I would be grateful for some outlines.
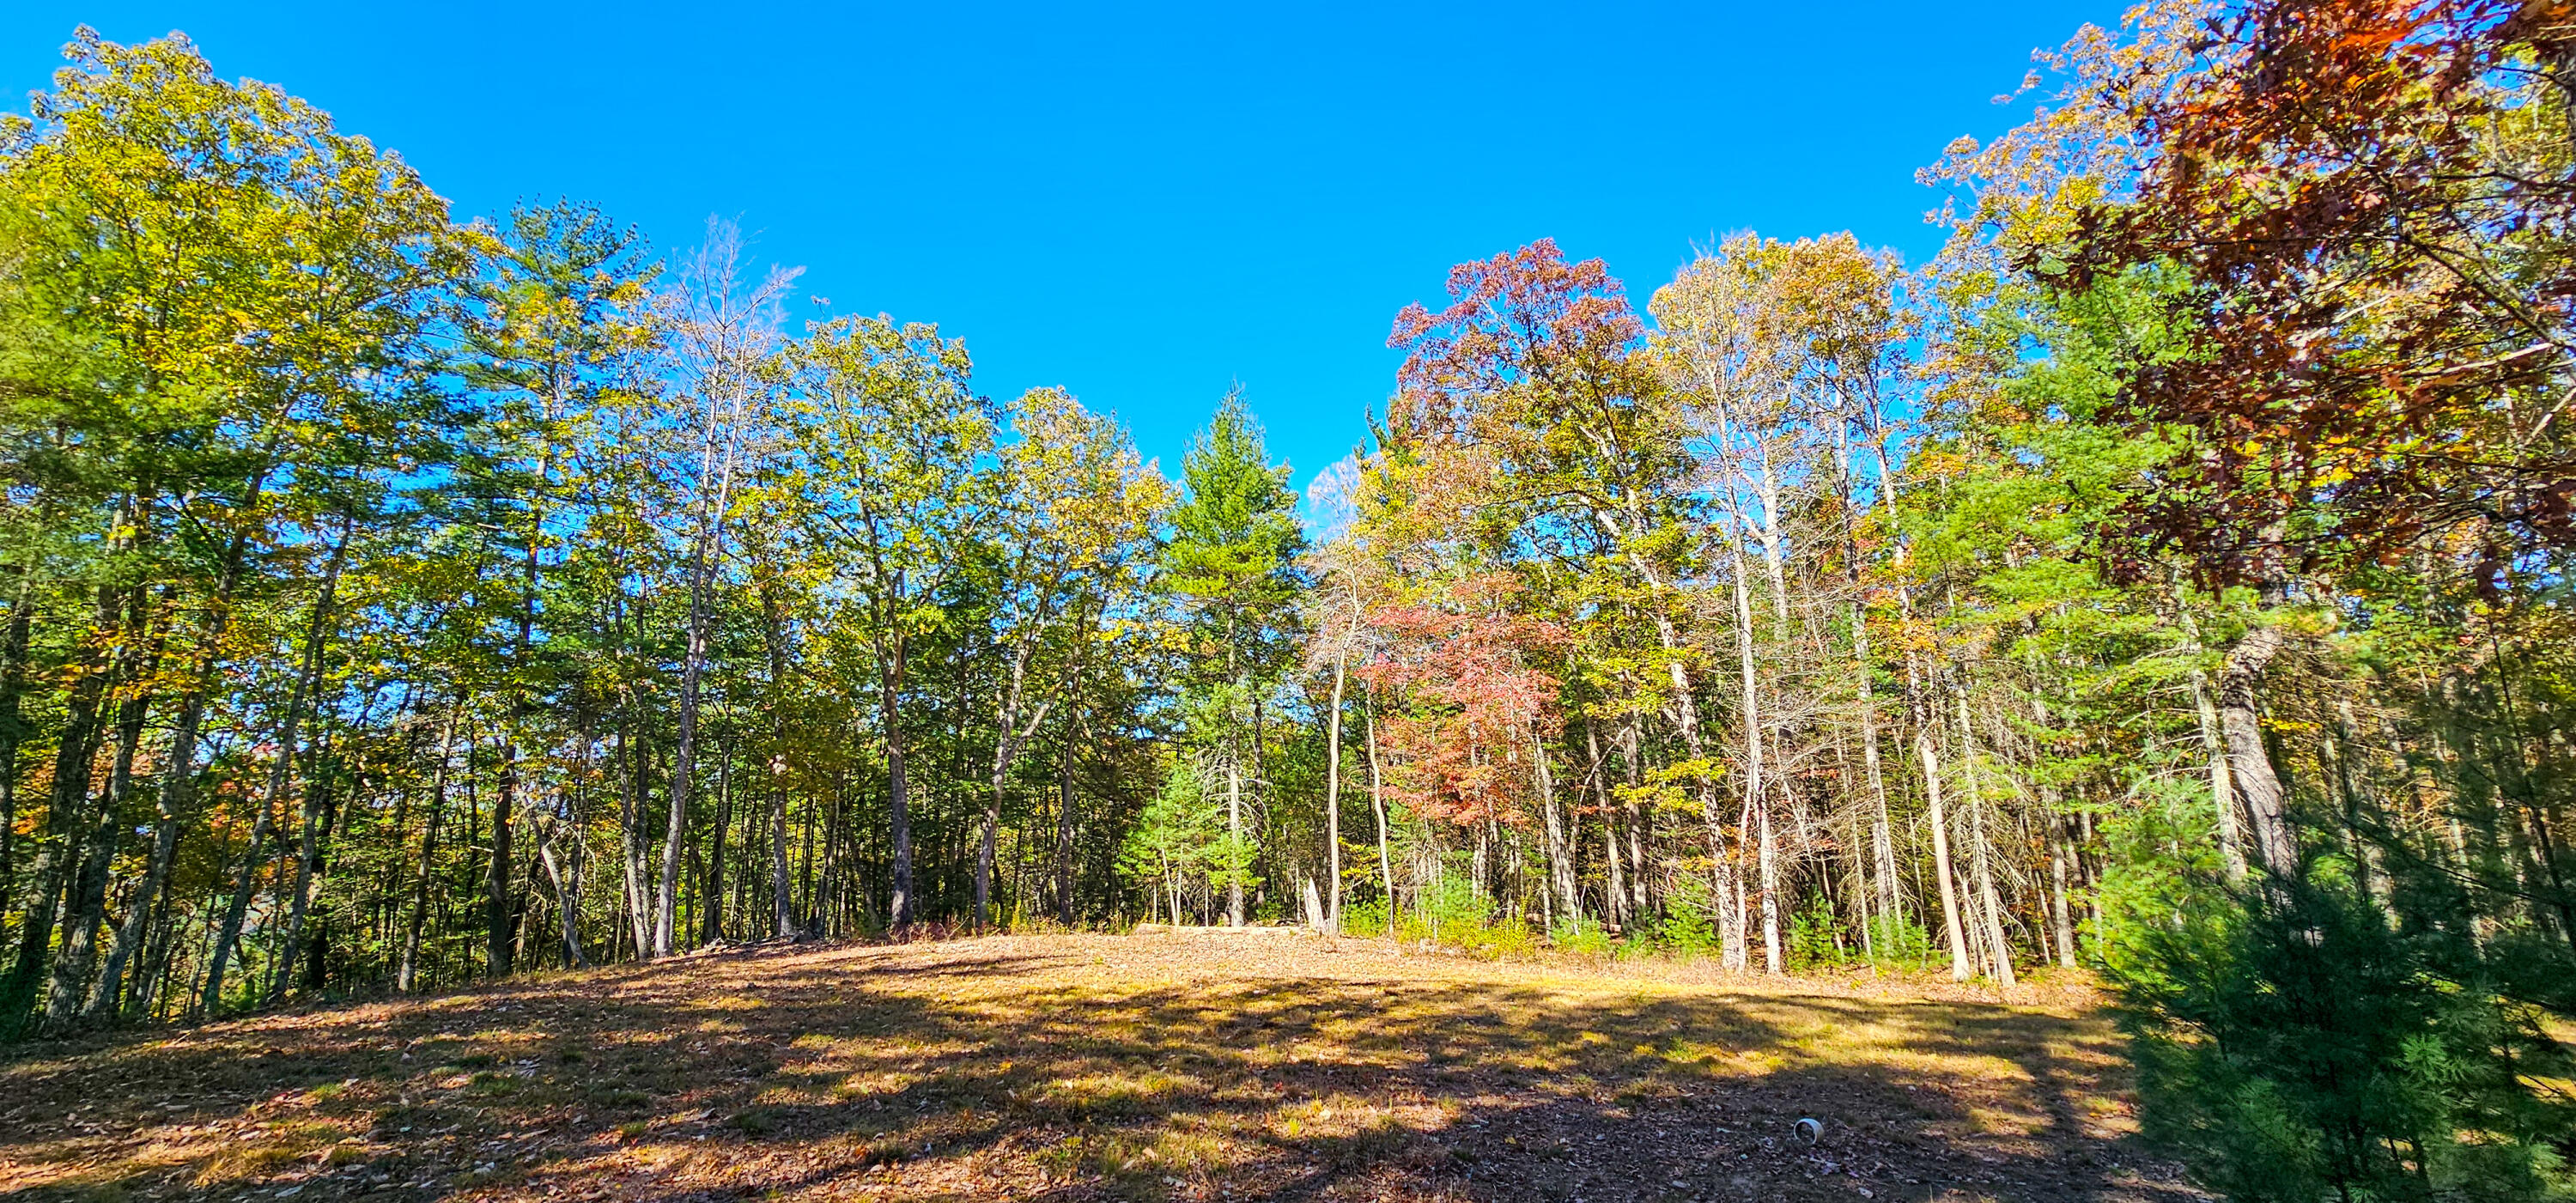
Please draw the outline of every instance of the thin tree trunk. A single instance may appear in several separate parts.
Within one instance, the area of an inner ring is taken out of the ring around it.
[[[785,665],[783,618],[773,583],[764,583],[761,593],[764,642],[769,664],[769,712],[771,735],[768,821],[771,870],[772,935],[783,940],[796,934],[790,867],[786,786]]]
[[[304,793],[293,883],[288,901],[289,912],[278,957],[278,967],[266,1002],[273,1006],[282,1001],[292,978],[291,969],[302,944],[314,880],[319,873],[329,778],[326,751],[316,749],[310,783]],[[327,738],[322,747],[329,748]]]
[[[1740,553],[1735,556],[1732,589],[1737,621],[1736,630],[1740,672],[1740,714],[1745,749],[1744,806],[1755,819],[1760,894],[1759,899],[1766,973],[1776,975],[1784,972],[1776,899],[1776,848],[1764,788],[1765,772],[1761,714],[1749,595],[1745,577],[1749,566]]]
[[[1957,709],[1962,733],[1961,764],[1967,791],[1967,820],[1971,834],[1971,870],[1975,877],[1990,966],[1996,980],[2007,986],[2017,983],[2002,922],[2002,910],[1992,874],[1989,842],[1984,823],[1985,804],[1976,769],[1976,747],[1967,696],[1964,687],[1957,694]]]
[[[1588,750],[1591,760],[1590,779],[1602,817],[1605,881],[1604,885],[1605,925],[1624,930],[1628,923],[1620,832],[1620,818],[1608,781],[1606,760],[1595,717],[1588,714],[1583,717]],[[1576,832],[1579,840],[1579,816]]]
[[[239,939],[267,841],[277,813],[292,786],[299,727],[311,694],[319,683],[329,631],[330,612],[344,564],[347,545],[354,522],[345,517],[308,622],[304,661],[292,688],[276,738],[278,749],[262,799],[261,807],[222,924],[210,953],[200,1007],[209,1017],[219,1012],[227,964]]]
[[[95,1020],[111,1016],[127,962],[145,936],[146,926],[170,874],[183,827],[194,817],[195,759],[224,634],[228,628],[232,602],[241,581],[248,544],[248,533],[238,531],[227,549],[223,569],[204,624],[189,693],[184,700],[168,748],[155,800],[156,818],[153,842],[143,879],[137,885],[126,922],[121,927],[83,1014]],[[0,764],[0,793],[15,776],[12,764]],[[12,693],[4,702],[13,715],[16,701]],[[13,637],[23,641],[23,635],[13,629]]]
[[[718,800],[707,869],[703,879],[703,941],[713,943],[723,939],[723,923],[725,916],[725,849],[731,822],[731,770],[733,763],[733,747],[730,742],[720,744],[718,750]]]
[[[1398,912],[1397,899],[1392,882],[1389,822],[1382,791],[1382,778],[1374,720],[1373,687],[1364,703],[1366,728],[1365,732],[1370,776],[1370,796],[1377,829],[1377,847],[1387,911],[1387,937],[1391,942],[1398,940]]]
[[[628,713],[621,725],[619,746],[623,783],[621,803],[621,851],[627,920],[631,928],[634,953],[638,960],[650,958],[654,907],[647,866],[647,837],[644,831],[647,751],[640,733],[635,731],[635,699],[629,694]]]
[[[694,774],[703,678],[712,618],[710,596],[717,517],[704,519],[692,555],[686,644],[681,677],[673,762],[667,792],[669,803],[664,846],[655,885],[653,938],[650,955],[657,958],[671,954],[676,931],[679,881]]]
[[[418,984],[417,959],[429,906],[437,834],[443,813],[449,767],[453,756],[455,735],[463,707],[461,692],[452,702],[442,732],[419,849],[413,872],[414,886],[399,957],[396,990],[410,994]]]
[[[5,641],[0,641],[0,901],[4,901],[17,880],[15,831],[19,785],[18,760],[26,729],[21,713],[35,606],[32,586],[21,568],[17,598],[12,603]]]
[[[1556,796],[1546,744],[1532,732],[1532,745],[1536,787],[1540,795],[1544,827],[1548,843],[1548,865],[1554,898],[1569,925],[1580,924],[1581,912],[1573,845],[1568,836],[1562,808]]]
[[[541,830],[538,848],[539,859],[557,896],[558,904],[559,934],[568,966],[587,967],[588,963],[580,944],[577,925],[580,882],[578,857],[574,857],[570,873],[566,873],[558,864],[554,851],[555,831]]]
[[[2051,918],[2060,966],[2071,969],[2077,967],[2073,929],[2068,902],[2067,871],[2067,850],[2062,826],[2052,817],[2051,826],[2059,829],[2052,832],[2050,866],[2052,881]]]
[[[2212,795],[2217,839],[2225,872],[2230,883],[2242,883],[2247,871],[2226,743],[2206,672],[2195,664],[2189,676]],[[2177,588],[2173,597],[2175,610],[2186,637],[2184,651],[2196,659],[2202,650],[2198,629]]]
[[[1950,852],[1947,813],[1941,783],[1941,764],[1931,716],[1925,713],[1929,703],[1918,702],[1915,720],[1916,751],[1926,793],[1936,875],[1954,980],[1968,981],[1973,975],[1960,914]]]
[[[485,973],[492,978],[506,977],[512,972],[517,908],[512,881],[513,838],[519,775],[516,738],[505,728],[500,741],[500,762],[492,816],[493,826],[485,876],[485,913],[486,924]]]
[[[1027,741],[1050,713],[1056,699],[1046,698],[1024,724],[1018,716],[1023,703],[1028,659],[1034,648],[1033,642],[1024,641],[1014,650],[1009,679],[997,709],[996,741],[990,776],[990,789],[982,818],[974,881],[974,924],[979,930],[989,922],[990,886],[997,860],[998,827],[1010,769]]]
[[[1245,909],[1242,885],[1244,840],[1242,816],[1242,776],[1240,758],[1239,734],[1230,734],[1228,760],[1228,844],[1226,869],[1228,884],[1228,926],[1239,928],[1245,925]]]
[[[1070,926],[1076,919],[1075,824],[1073,786],[1073,726],[1069,722],[1065,741],[1060,753],[1058,823],[1056,859],[1059,879],[1057,892],[1059,920]]]
[[[889,634],[888,647],[882,654],[880,698],[884,748],[888,759],[889,809],[892,860],[889,927],[902,932],[913,920],[914,864],[904,744],[899,715],[899,698],[904,677],[906,642],[900,630]]]
[[[1341,740],[1348,651],[1346,645],[1336,651],[1331,704],[1327,726],[1326,828],[1329,888],[1326,915],[1327,931],[1338,936],[1341,929],[1342,899],[1343,890],[1339,809],[1341,782]],[[1351,633],[1355,636],[1358,623],[1356,605]]]
[[[111,671],[107,657],[121,597],[111,586],[100,586],[83,663],[67,693],[61,739],[57,750],[43,836],[32,867],[34,887],[22,916],[18,952],[0,997],[0,1035],[17,1035],[31,1023],[69,876],[68,868],[81,855],[101,708]]]
[[[126,649],[112,661],[113,689],[131,691],[118,706],[109,783],[69,898],[71,912],[45,1007],[48,1024],[60,1031],[88,1013],[86,1000],[100,932],[104,922],[111,866],[125,828],[134,782],[133,767],[153,698],[144,684],[156,676],[167,632],[149,613],[146,591],[139,583],[131,589],[127,604]],[[149,650],[141,648],[149,629]],[[162,599],[165,606],[171,593],[165,588]]]

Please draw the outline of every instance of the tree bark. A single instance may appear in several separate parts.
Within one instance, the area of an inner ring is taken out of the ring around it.
[[[1942,905],[1945,934],[1951,956],[1951,970],[1954,980],[1967,982],[1974,974],[1967,951],[1952,867],[1946,806],[1941,783],[1941,765],[1932,716],[1926,713],[1929,704],[1919,699],[1915,708],[1916,750],[1926,794],[1938,890]]]
[[[2284,793],[2263,741],[2259,712],[2259,684],[2266,667],[2286,645],[2286,633],[2275,625],[2254,626],[2225,657],[2219,688],[2220,725],[2226,746],[2226,764],[2230,782],[2251,822],[2256,850],[2265,870],[2278,879],[2294,876],[2298,868],[2297,844],[2286,813]]]
[[[2052,816],[2051,825],[2062,829],[2052,831],[2050,867],[2052,881],[2051,906],[2051,919],[2060,965],[2070,969],[2077,967],[2074,932],[2068,903],[2067,870],[2067,849],[2062,827]]]
[[[288,903],[289,909],[275,975],[267,1001],[272,1006],[282,1001],[292,980],[291,970],[302,947],[314,883],[322,871],[323,845],[328,835],[329,744],[327,740],[317,752],[310,783],[303,802],[294,881]],[[357,727],[364,729],[363,717]]]
[[[1759,881],[1759,899],[1766,972],[1775,976],[1784,972],[1776,898],[1776,849],[1764,785],[1765,775],[1763,729],[1748,586],[1744,578],[1749,566],[1740,552],[1733,557],[1732,591],[1736,614],[1736,635],[1740,673],[1740,713],[1745,752],[1744,807],[1755,819]]]
[[[1532,732],[1532,750],[1536,788],[1540,794],[1543,823],[1548,844],[1548,869],[1555,900],[1568,925],[1580,924],[1581,908],[1574,859],[1574,849],[1568,835],[1561,805],[1556,796],[1546,743]]]
[[[1386,903],[1387,938],[1392,942],[1398,940],[1398,904],[1392,881],[1389,822],[1382,791],[1382,778],[1374,720],[1373,688],[1364,702],[1365,733],[1370,777],[1370,796],[1377,829],[1377,848]]]
[[[712,619],[711,592],[716,525],[721,517],[705,518],[691,558],[689,610],[679,698],[673,764],[667,790],[669,803],[664,846],[655,885],[653,939],[650,955],[657,958],[671,954],[676,933],[678,889],[695,766],[703,676]]]
[[[330,613],[345,560],[345,554],[353,522],[345,519],[308,622],[304,660],[293,686],[276,738],[278,749],[262,799],[261,808],[210,956],[200,1006],[209,1017],[219,1012],[226,966],[238,941],[277,810],[292,787],[299,726],[313,690],[318,686],[328,639]]]
[[[796,934],[789,864],[786,775],[785,679],[784,622],[774,583],[765,582],[761,591],[764,643],[769,665],[768,704],[771,734],[768,819],[773,921],[772,936],[785,940]]]
[[[1341,740],[1348,651],[1346,646],[1336,652],[1331,704],[1327,725],[1326,826],[1329,890],[1326,913],[1326,930],[1336,935],[1340,932],[1343,894],[1339,807],[1341,780]],[[1356,604],[1351,631],[1355,637],[1358,624]]]
[[[43,839],[38,846],[31,874],[35,882],[21,921],[19,948],[5,985],[0,985],[0,1034],[14,1035],[25,1030],[32,1019],[60,911],[59,904],[67,886],[67,867],[81,855],[102,702],[110,673],[107,646],[116,623],[120,596],[112,586],[100,586],[82,666],[67,691],[61,739],[56,756]]]
[[[396,990],[410,994],[418,984],[417,960],[428,909],[438,827],[442,819],[449,767],[454,752],[454,739],[463,707],[462,694],[452,700],[442,733],[419,848],[412,875],[414,883],[398,962]]]
[[[112,661],[112,689],[131,691],[117,707],[109,783],[68,900],[71,915],[56,962],[46,1005],[47,1026],[62,1031],[90,1012],[86,1003],[101,928],[104,924],[111,866],[126,827],[134,783],[133,768],[153,699],[150,690],[142,685],[156,677],[168,631],[150,613],[145,587],[138,583],[130,591],[127,603],[125,650]],[[171,595],[166,587],[161,600],[166,605]]]
[[[990,789],[982,818],[974,881],[974,924],[980,931],[989,921],[990,887],[997,859],[998,828],[1010,770],[1027,741],[1050,713],[1056,699],[1046,698],[1024,724],[1020,720],[1020,709],[1024,704],[1027,663],[1034,650],[1034,639],[1020,641],[1013,652],[1009,678],[996,709],[996,740],[990,775]]]
[[[506,729],[501,738],[500,761],[493,813],[493,828],[485,875],[485,973],[492,978],[506,977],[512,972],[517,909],[512,880],[513,839],[519,776],[517,743]]]
[[[914,865],[904,741],[900,723],[899,700],[905,673],[906,640],[900,630],[889,633],[881,657],[880,698],[883,742],[888,761],[889,809],[891,846],[891,887],[888,917],[890,927],[901,932],[914,920]]]
[[[15,827],[17,820],[18,786],[18,759],[26,729],[21,714],[35,605],[32,588],[21,568],[18,595],[12,602],[5,641],[0,641],[0,899],[5,899],[17,880]]]
[[[148,923],[168,879],[183,828],[195,817],[196,755],[225,632],[244,569],[249,538],[245,531],[237,532],[227,548],[223,568],[201,633],[190,692],[185,697],[170,741],[155,798],[155,830],[148,864],[83,1014],[94,1019],[112,1018],[127,963],[146,935]],[[0,763],[0,791],[15,777],[10,765]],[[14,716],[14,694],[6,699],[9,714]],[[23,655],[23,632],[12,632],[20,641],[19,654]]]

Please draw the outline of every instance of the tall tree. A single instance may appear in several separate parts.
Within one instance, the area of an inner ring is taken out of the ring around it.
[[[1227,840],[1220,857],[1226,883],[1228,923],[1240,927],[1246,920],[1244,889],[1254,854],[1253,835],[1246,830],[1244,790],[1250,740],[1258,741],[1257,709],[1285,667],[1300,580],[1298,557],[1304,542],[1285,465],[1270,464],[1261,429],[1238,390],[1229,393],[1183,459],[1183,500],[1172,510],[1172,531],[1160,564],[1165,583],[1189,610],[1188,645],[1202,728],[1192,734],[1221,760],[1226,776]]]

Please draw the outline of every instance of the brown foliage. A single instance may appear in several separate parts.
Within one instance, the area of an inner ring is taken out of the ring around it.
[[[2576,446],[2558,420],[2576,364],[2576,263],[2565,250],[2576,216],[2565,94],[2576,8],[2561,0],[2267,1],[2205,21],[2192,69],[2170,77],[2142,64],[2113,90],[2148,150],[2135,196],[2094,205],[2079,218],[2063,280],[2077,289],[2149,264],[2176,267],[2183,278],[2164,313],[2179,346],[2133,369],[2118,401],[2133,420],[2184,427],[2197,437],[2133,507],[2159,541],[2188,548],[2211,580],[2270,581],[2345,554],[2385,560],[2446,531],[2480,544],[2491,571],[2518,550],[2576,544]]]

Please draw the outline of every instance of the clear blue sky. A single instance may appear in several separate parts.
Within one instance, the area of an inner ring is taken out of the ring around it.
[[[48,79],[76,23],[128,42],[184,29],[224,75],[272,81],[332,112],[342,128],[401,151],[464,216],[502,212],[519,196],[571,195],[639,224],[666,250],[694,241],[709,213],[739,216],[765,256],[809,268],[802,285],[841,312],[887,312],[965,337],[987,393],[1056,383],[1125,418],[1168,471],[1230,381],[1240,380],[1301,485],[1361,437],[1361,412],[1387,394],[1398,357],[1383,346],[1393,313],[1408,300],[1437,301],[1447,266],[1551,235],[1573,257],[1604,257],[1640,302],[1702,243],[1738,229],[1785,237],[1847,229],[1918,262],[1937,244],[1911,173],[1960,133],[1991,136],[2021,113],[1990,102],[2019,82],[2034,47],[2059,45],[2084,21],[2116,21],[2118,4],[2019,0],[1987,4],[1586,4],[1065,6],[781,4],[299,3],[15,0],[0,7],[0,85],[12,110]]]

